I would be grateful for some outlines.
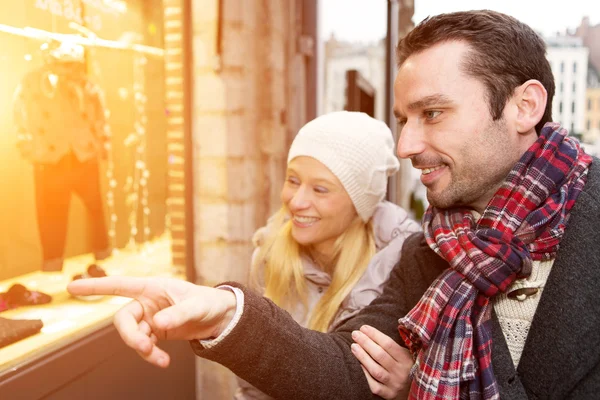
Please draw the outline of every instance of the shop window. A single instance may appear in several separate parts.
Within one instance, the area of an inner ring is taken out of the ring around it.
[[[108,298],[89,303],[69,297],[65,287],[72,279],[101,274],[148,276],[157,274],[181,277],[182,271],[172,266],[172,220],[168,207],[169,170],[182,161],[169,152],[167,129],[171,117],[183,107],[171,98],[167,104],[163,7],[162,0],[101,1],[83,0],[46,1],[26,0],[3,2],[0,17],[0,83],[4,89],[0,95],[0,123],[3,134],[0,138],[0,222],[3,228],[0,237],[0,317],[41,320],[44,327],[35,348],[41,351],[55,340],[67,340],[101,320],[108,320],[121,304]],[[27,301],[7,303],[3,295],[20,286],[37,295],[37,301],[50,302],[42,308],[29,307]],[[10,364],[11,357],[0,353],[0,372]],[[32,349],[22,348],[29,355]]]

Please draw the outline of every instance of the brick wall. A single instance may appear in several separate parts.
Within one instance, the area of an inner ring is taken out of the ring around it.
[[[285,176],[285,160],[290,140],[305,121],[306,92],[304,88],[306,61],[297,49],[301,30],[301,0],[224,0],[219,11],[219,0],[192,0],[193,52],[193,87],[192,124],[194,175],[194,247],[197,282],[210,285],[227,280],[247,281],[252,251],[251,237],[256,229],[264,224],[267,218],[280,207],[279,194]],[[197,398],[231,399],[236,386],[235,378],[227,369],[206,360],[197,359]]]
[[[194,79],[193,116],[195,211],[195,262],[198,281],[211,284],[230,279],[246,282],[252,249],[251,236],[279,206],[279,191],[283,182],[288,139],[293,132],[288,121],[290,110],[288,69],[294,60],[288,51],[296,45],[294,2],[271,0],[224,0],[219,16],[219,2],[215,0],[193,0],[193,35]],[[218,42],[218,21],[221,20],[221,43]]]

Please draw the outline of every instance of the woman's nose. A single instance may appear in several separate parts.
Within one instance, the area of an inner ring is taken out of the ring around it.
[[[290,208],[294,211],[302,210],[310,207],[310,196],[308,192],[308,188],[302,184],[296,191],[292,197],[290,203]]]

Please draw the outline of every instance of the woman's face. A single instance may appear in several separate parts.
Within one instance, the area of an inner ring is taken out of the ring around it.
[[[317,251],[324,253],[330,252],[336,240],[350,225],[357,216],[355,208],[348,194],[338,179],[325,165],[311,157],[301,156],[293,159],[288,165],[285,183],[281,193],[282,203],[289,209],[292,226],[292,236],[299,243],[304,246],[312,245]]]

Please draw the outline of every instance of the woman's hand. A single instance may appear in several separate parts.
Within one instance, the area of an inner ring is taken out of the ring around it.
[[[370,326],[364,324],[359,331],[355,331],[351,334],[355,342],[351,347],[353,354],[360,362],[372,393],[386,399],[407,399],[411,383],[409,375],[413,362],[410,352],[396,343],[393,339]]]
[[[148,362],[161,367],[167,367],[170,361],[169,355],[157,345],[158,340],[184,340],[205,339],[216,337],[224,330],[235,314],[236,304],[235,295],[231,291],[196,285],[186,281],[169,278],[141,278],[113,276],[109,277],[75,280],[68,285],[67,290],[74,295],[113,295],[129,297],[135,300],[125,306],[115,315],[114,324],[124,342]]]

